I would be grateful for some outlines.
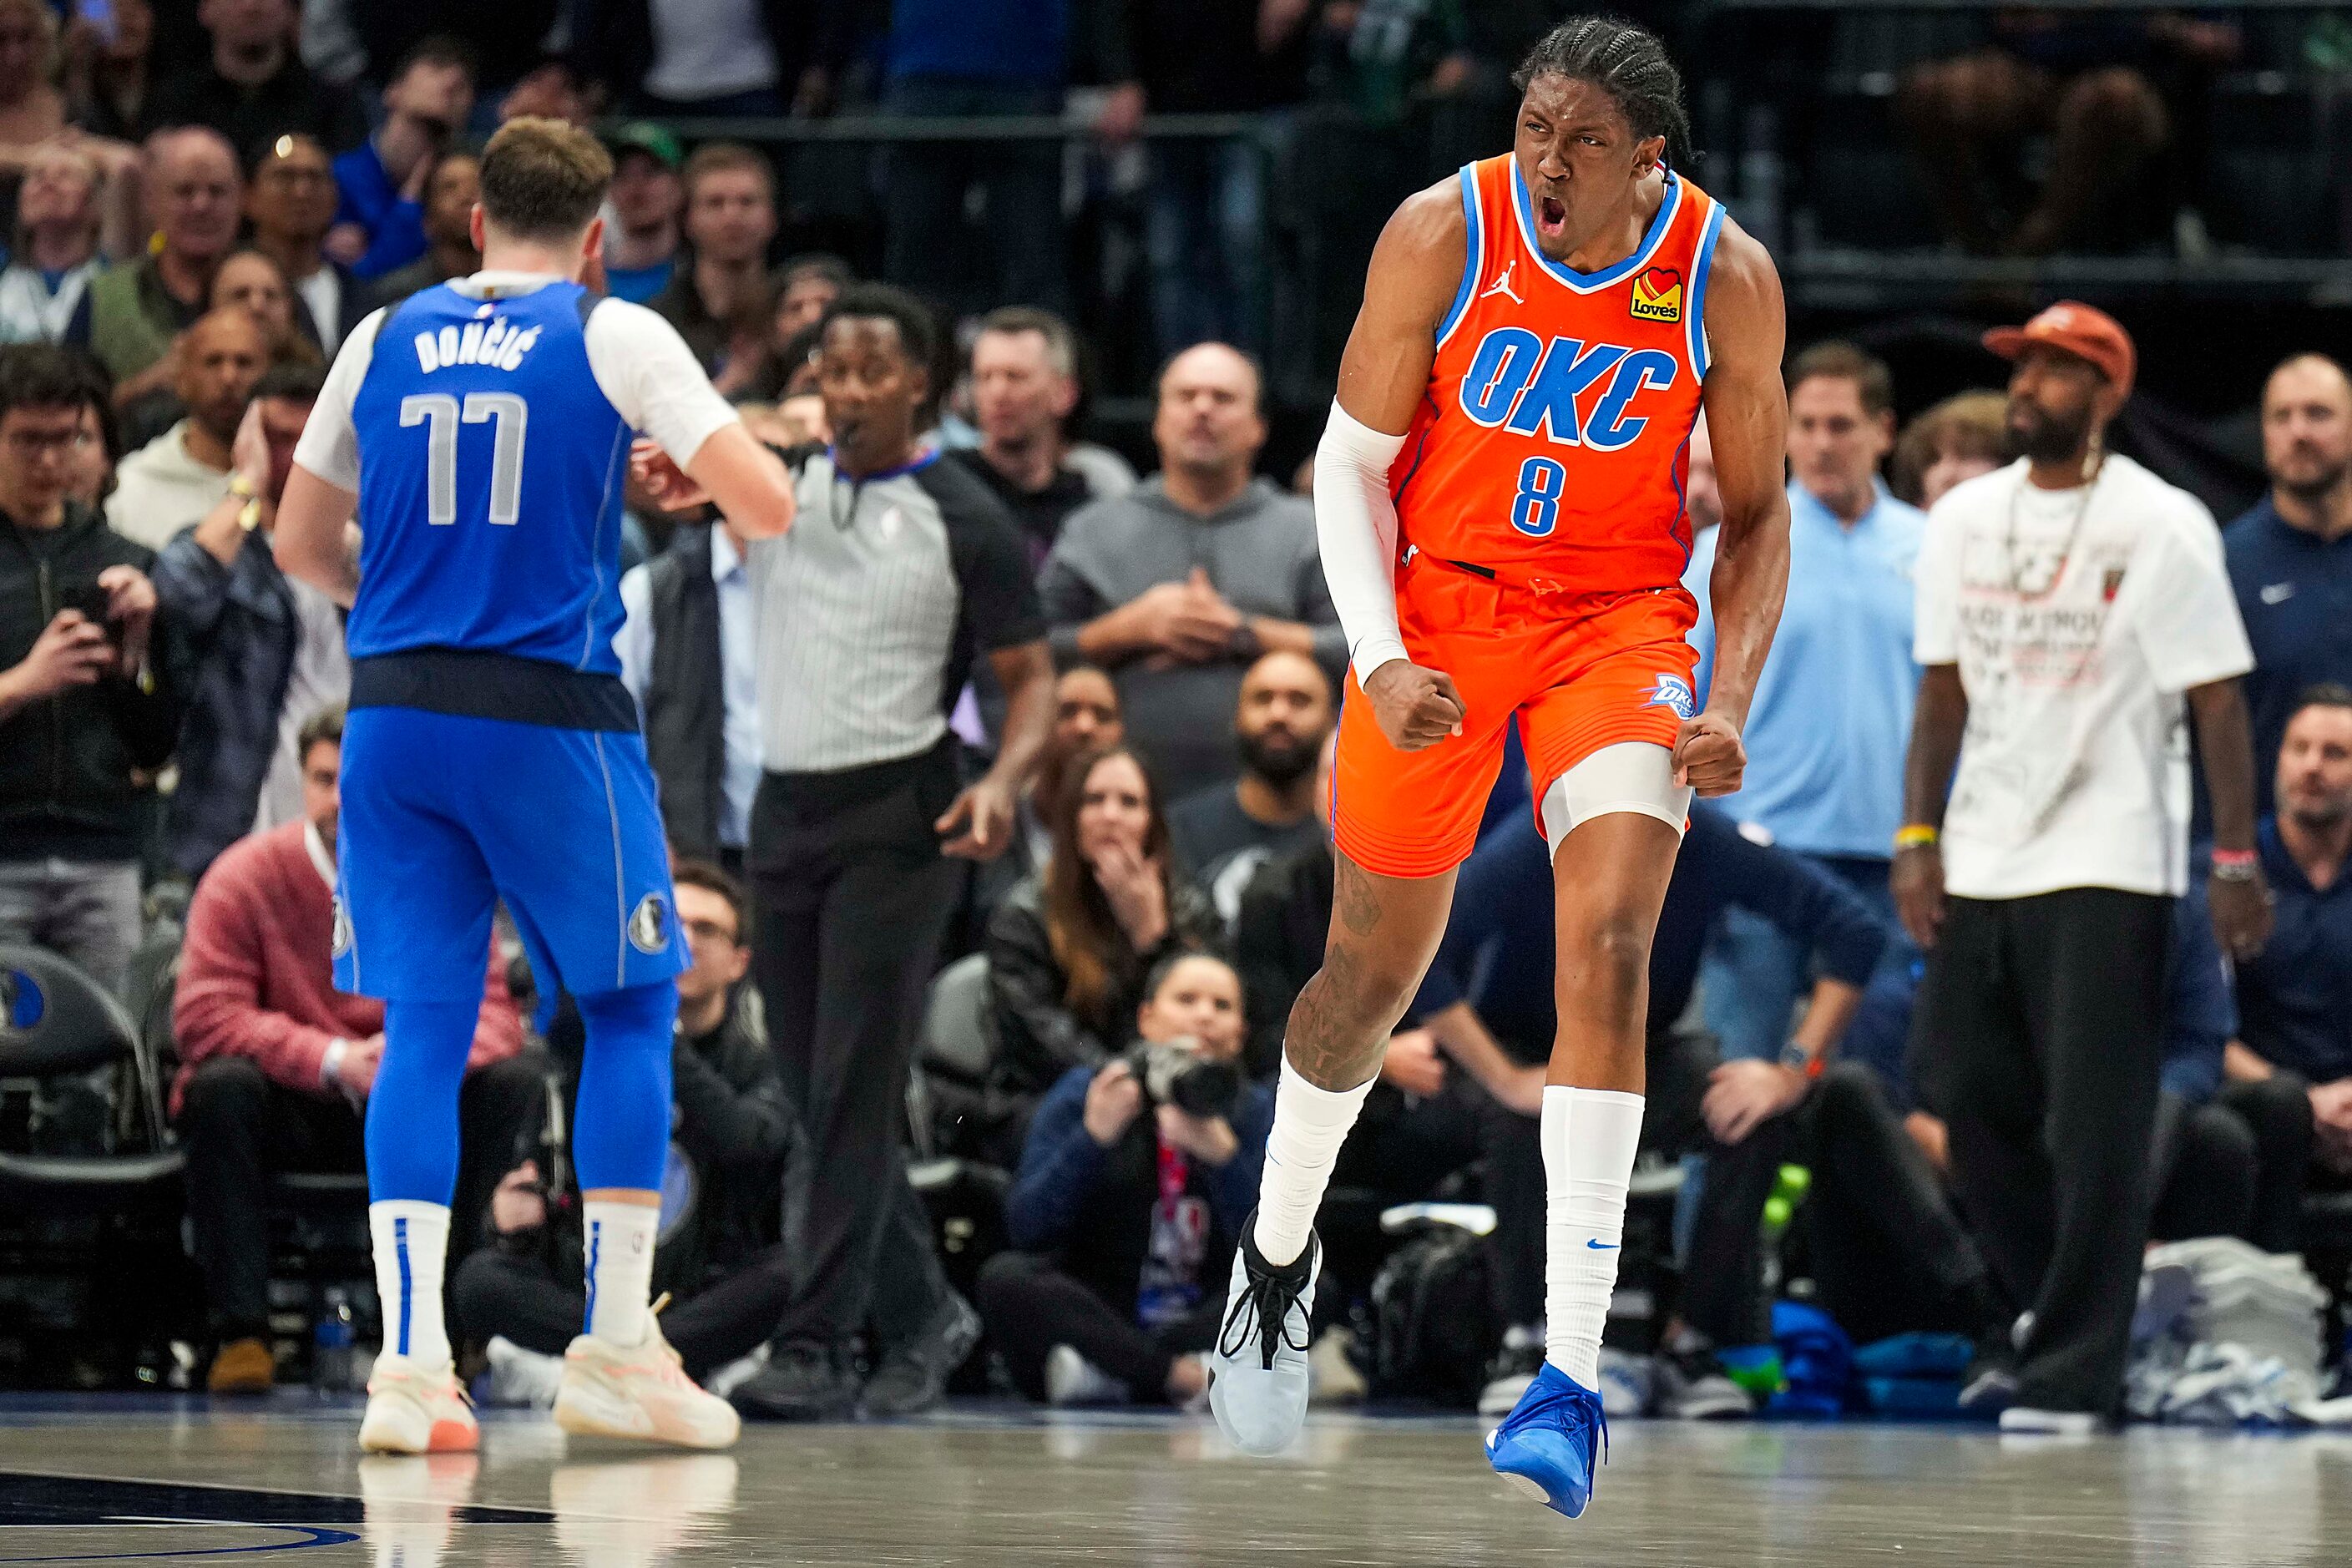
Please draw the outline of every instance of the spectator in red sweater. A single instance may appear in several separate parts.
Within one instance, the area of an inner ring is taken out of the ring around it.
[[[362,1171],[362,1113],[383,1047],[382,1002],[335,991],[331,959],[339,918],[331,892],[343,710],[332,706],[310,720],[299,737],[305,819],[247,837],[218,857],[191,902],[173,1020],[183,1067],[173,1088],[173,1114],[186,1153],[190,1217],[217,1346],[208,1383],[214,1394],[266,1393],[274,1377],[267,1331],[268,1175],[280,1171]],[[523,1027],[493,949],[463,1098],[461,1168],[454,1236],[473,1237],[498,1178],[514,1164],[543,1090],[540,1058],[523,1053]]]

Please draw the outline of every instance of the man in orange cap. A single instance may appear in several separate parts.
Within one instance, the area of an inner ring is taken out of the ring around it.
[[[1954,488],[1932,510],[1916,569],[1916,658],[1922,667],[1892,879],[1905,925],[1930,955],[1914,1027],[1944,1087],[1954,1180],[2004,1287],[2028,1314],[2003,1430],[2087,1432],[2111,1415],[2118,1399],[2146,1231],[2172,902],[2189,887],[2187,716],[2194,721],[2214,815],[2210,901],[2221,947],[2240,958],[2260,949],[2271,921],[2255,847],[2249,721],[2237,682],[2252,664],[2211,516],[2200,501],[2105,447],[2105,431],[2128,396],[2137,361],[2129,335],[2103,311],[2067,301],[1984,339],[1990,351],[2013,361],[2006,422],[2021,459]]]

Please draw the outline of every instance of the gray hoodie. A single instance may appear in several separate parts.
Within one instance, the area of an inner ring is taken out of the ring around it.
[[[1312,506],[1258,478],[1232,504],[1203,519],[1175,505],[1156,474],[1125,496],[1093,502],[1070,516],[1041,573],[1039,586],[1057,663],[1078,661],[1078,628],[1160,584],[1183,582],[1200,566],[1218,591],[1242,613],[1305,623],[1315,628],[1315,655],[1336,682],[1342,676],[1348,647],[1320,567]],[[1167,804],[1239,773],[1233,723],[1245,660],[1235,658],[1155,670],[1139,658],[1115,669],[1128,736],[1153,766]]]

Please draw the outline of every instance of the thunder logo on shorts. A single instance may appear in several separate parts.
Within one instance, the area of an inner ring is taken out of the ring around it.
[[[1646,706],[1660,707],[1671,710],[1679,719],[1689,720],[1695,716],[1697,706],[1691,681],[1681,675],[1667,670],[1657,673],[1655,683],[1646,694]]]

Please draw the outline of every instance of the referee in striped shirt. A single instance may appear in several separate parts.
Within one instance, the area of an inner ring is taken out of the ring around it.
[[[918,443],[936,339],[929,311],[903,291],[868,284],[844,292],[823,323],[816,363],[834,447],[789,452],[800,510],[791,531],[750,551],[763,774],[752,812],[747,863],[754,892],[753,970],[786,1080],[813,1145],[794,1305],[778,1331],[770,1367],[735,1395],[748,1414],[802,1419],[838,1416],[860,1401],[871,1415],[899,1415],[930,1403],[978,1337],[979,1321],[925,1258],[930,1289],[915,1289],[906,1251],[916,1205],[903,1173],[904,1090],[926,991],[964,875],[959,860],[991,860],[1011,844],[1018,794],[1052,729],[1053,672],[1043,616],[1017,525],[983,484]],[[961,786],[947,714],[982,655],[1010,699],[998,753],[985,775]],[[873,1321],[881,1354],[862,1390],[850,1365],[849,1342]]]

